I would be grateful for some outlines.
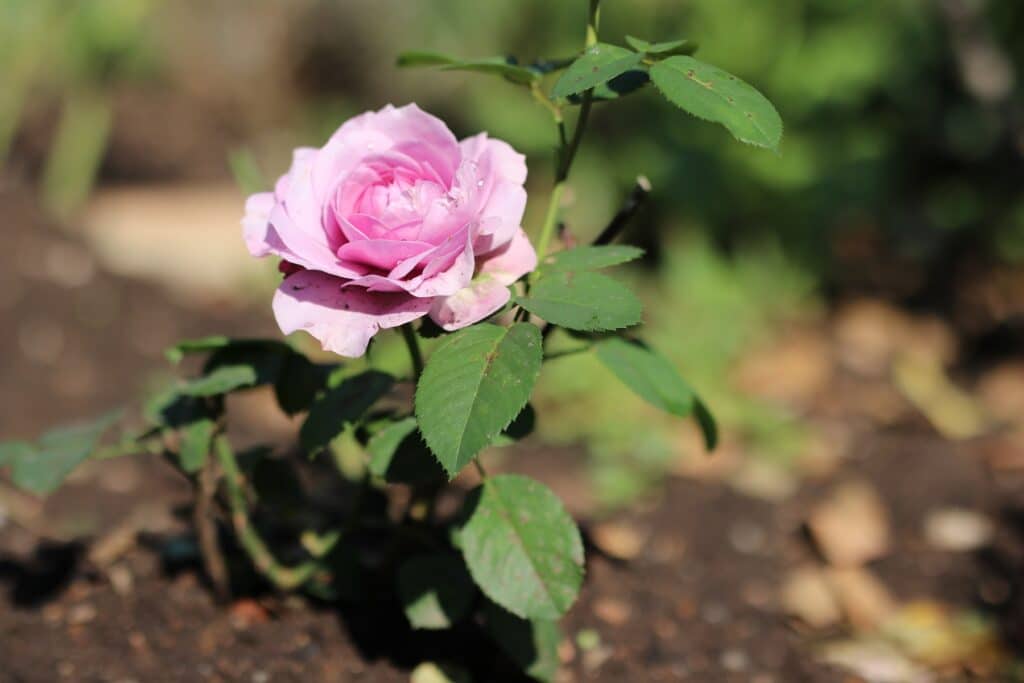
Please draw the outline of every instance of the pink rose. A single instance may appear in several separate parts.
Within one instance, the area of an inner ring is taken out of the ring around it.
[[[249,196],[242,225],[248,250],[255,256],[278,255],[286,276],[273,298],[273,311],[284,334],[304,329],[319,340],[325,349],[349,357],[361,356],[378,330],[399,326],[427,315],[446,330],[455,330],[484,319],[504,306],[510,298],[509,285],[536,267],[537,256],[520,225],[527,199],[523,184],[527,174],[525,159],[506,143],[481,134],[459,142],[442,121],[412,105],[362,114],[344,123],[322,148],[297,148],[290,171],[279,179],[273,191]]]

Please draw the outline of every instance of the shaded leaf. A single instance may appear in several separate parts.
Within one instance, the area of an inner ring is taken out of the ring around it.
[[[466,504],[468,517],[459,534],[462,552],[474,581],[489,598],[521,618],[554,620],[562,616],[576,599],[583,578],[583,547],[578,529],[556,495],[540,483],[520,475],[499,475],[488,479],[472,493]]]
[[[399,568],[397,576],[398,593],[407,618],[414,629],[448,629],[459,621],[468,613],[476,593],[475,587],[462,559],[455,554],[439,554],[411,558]]]
[[[494,441],[492,446],[504,446],[511,445],[528,436],[534,431],[536,422],[536,413],[531,404],[527,403],[520,413]]]
[[[180,466],[185,472],[192,473],[199,471],[205,464],[210,451],[213,438],[216,428],[216,424],[212,419],[204,418],[187,425],[182,431],[181,438],[181,444],[178,456]]]
[[[626,286],[606,276],[591,272],[574,273],[570,271],[557,270],[541,276],[530,290],[529,295],[515,299],[517,304],[546,321],[572,330],[591,331],[607,331],[625,328],[641,322],[642,304]]]
[[[674,366],[662,355],[638,343],[618,338],[611,338],[596,344],[594,348],[600,361],[614,373],[618,378],[638,395],[651,404],[667,412],[682,417],[689,415],[694,409],[695,395],[691,388],[679,375]]]
[[[625,38],[626,42],[636,51],[660,58],[676,55],[690,55],[697,51],[697,44],[691,41],[685,39],[652,43],[642,39],[627,35]]]
[[[783,131],[782,120],[772,104],[756,89],[729,73],[688,56],[672,56],[651,66],[650,75],[655,85],[669,101],[696,117],[724,125],[739,141],[776,150],[781,140]]]
[[[539,329],[531,324],[519,323],[507,328],[487,323],[470,327],[451,335],[432,355],[417,386],[415,410],[420,429],[428,445],[448,474],[453,477],[508,426],[526,404],[539,373],[542,360],[542,343]]]
[[[34,451],[34,447],[30,444],[26,442],[6,442],[0,444],[0,467],[13,465],[18,459],[31,456]]]
[[[594,88],[641,66],[643,55],[614,45],[600,43],[587,49],[562,75],[552,90],[552,98],[564,98]]]
[[[626,72],[606,82],[595,87],[592,92],[591,99],[596,102],[614,100],[636,91],[649,83],[650,79],[647,70],[635,69]],[[579,105],[584,99],[581,93],[568,96],[568,102]]]
[[[598,359],[636,394],[651,404],[667,412],[682,417],[693,414],[701,429],[708,450],[713,450],[717,444],[717,427],[710,412],[690,386],[681,376],[669,360],[654,350],[639,342],[614,337],[600,342],[594,346]]]
[[[320,451],[344,431],[346,427],[356,422],[368,409],[388,392],[394,383],[394,377],[385,373],[369,370],[344,380],[337,386],[329,388],[320,394],[311,405],[309,414],[300,430],[300,442],[304,450],[311,455]]]
[[[121,411],[116,411],[90,422],[72,425],[52,430],[43,435],[37,447],[30,453],[21,453],[13,463],[12,479],[16,486],[38,494],[46,494],[55,490],[74,469],[91,455],[101,437],[121,416]]]
[[[187,382],[179,391],[182,395],[196,397],[206,397],[225,394],[241,388],[247,388],[256,384],[258,378],[256,370],[252,366],[242,365],[218,367],[208,374]]]
[[[526,620],[514,615],[489,600],[483,611],[484,626],[488,634],[519,668],[529,676],[539,681],[548,682],[554,680],[559,666],[558,648],[562,635],[557,622],[548,620]]]
[[[371,437],[367,443],[367,452],[370,458],[368,467],[373,474],[391,483],[401,483],[412,484],[444,479],[445,474],[418,432],[416,419],[410,416],[386,426]]]

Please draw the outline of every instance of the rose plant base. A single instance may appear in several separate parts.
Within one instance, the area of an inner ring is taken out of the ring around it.
[[[525,159],[507,144],[480,134],[459,141],[443,122],[412,104],[367,112],[344,123],[321,147],[296,149],[291,168],[267,191],[250,195],[242,222],[244,242],[254,257],[278,257],[284,278],[271,304],[282,333],[307,332],[328,351],[346,358],[362,357],[378,334],[397,329],[409,350],[409,374],[381,372],[370,363],[316,362],[285,340],[214,337],[183,342],[167,351],[172,364],[192,356],[203,359],[200,375],[175,383],[144,404],[145,428],[104,446],[103,439],[122,412],[48,431],[36,441],[0,443],[0,466],[9,466],[14,484],[37,495],[52,492],[83,461],[143,452],[162,454],[186,476],[195,488],[194,525],[205,572],[218,598],[228,600],[239,571],[228,562],[218,525],[225,522],[255,571],[278,591],[299,591],[328,602],[357,600],[366,590],[391,595],[414,630],[473,630],[487,635],[527,676],[552,681],[559,665],[560,619],[576,601],[584,579],[584,546],[580,531],[556,495],[540,482],[513,473],[489,474],[481,454],[527,436],[539,418],[529,400],[544,363],[574,354],[593,353],[629,390],[668,414],[696,420],[711,451],[718,435],[710,411],[668,360],[637,337],[644,309],[636,295],[606,271],[641,258],[640,249],[614,244],[629,215],[617,215],[593,245],[557,250],[560,205],[593,105],[633,93],[650,81],[667,100],[693,115],[722,125],[743,142],[775,150],[782,136],[781,120],[768,100],[736,77],[693,58],[690,43],[628,40],[629,48],[598,42],[599,1],[589,0],[584,48],[578,58],[521,66],[509,59],[462,61],[421,53],[403,55],[399,64],[485,72],[512,81],[549,111],[560,142],[548,212],[533,244],[520,224],[527,200]],[[302,419],[298,453],[282,460],[266,447],[238,450],[228,437],[227,397],[259,387],[271,389],[282,413]],[[349,482],[340,500],[323,501],[302,477],[304,459]],[[476,470],[479,482],[455,511],[439,512],[437,498],[467,467]],[[380,505],[389,486],[408,487],[406,502],[394,515]],[[579,108],[571,135],[565,114]],[[434,339],[429,357],[420,349],[423,338]],[[557,72],[548,95],[542,79]]]

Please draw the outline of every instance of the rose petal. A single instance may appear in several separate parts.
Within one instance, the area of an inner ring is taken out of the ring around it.
[[[471,160],[479,164],[487,162],[493,172],[499,175],[503,179],[522,186],[528,176],[525,156],[515,151],[510,145],[500,140],[489,138],[485,132],[460,141],[459,145],[464,160]]]
[[[423,255],[434,248],[431,244],[425,242],[409,241],[398,241],[382,239],[370,239],[346,243],[338,249],[337,257],[347,263],[364,264],[376,268],[389,271],[402,261],[408,259]]]
[[[473,281],[470,285],[447,297],[435,299],[429,313],[432,320],[444,329],[450,331],[462,328],[484,319],[497,311],[509,301],[511,295],[508,287],[489,275],[482,275]]]
[[[488,199],[481,212],[482,219],[478,236],[477,248],[481,251],[490,251],[508,243],[515,235],[521,224],[527,201],[527,193],[521,185],[502,180],[494,186]]]
[[[493,252],[479,257],[479,273],[488,275],[504,285],[510,285],[524,275],[534,270],[537,266],[538,258],[535,250],[524,231],[520,227],[509,243],[503,247]]]
[[[274,194],[270,192],[252,194],[246,201],[245,214],[241,222],[243,229],[243,237],[250,254],[256,257],[265,257],[274,251],[267,242],[267,235],[269,227],[269,215],[275,204]]]
[[[381,329],[393,328],[420,318],[428,312],[432,301],[403,294],[374,293],[358,288],[341,288],[342,280],[319,272],[305,270],[295,273],[284,280],[274,295],[273,308],[278,324],[285,335],[302,329],[320,341],[324,349],[348,357],[358,357],[364,354],[371,338]]]

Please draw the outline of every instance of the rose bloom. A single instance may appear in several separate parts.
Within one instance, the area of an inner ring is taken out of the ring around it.
[[[427,315],[445,330],[455,330],[484,319],[499,310],[510,298],[509,286],[536,267],[537,256],[520,225],[527,197],[523,186],[527,173],[524,157],[505,143],[482,134],[458,141],[443,122],[412,104],[363,114],[344,123],[321,148],[298,148],[290,170],[277,181],[274,191],[249,196],[242,225],[247,248],[255,256],[277,255],[286,276],[272,300],[275,317],[284,334],[303,329],[319,340],[325,349],[347,357],[360,357],[378,330],[400,326]]]

